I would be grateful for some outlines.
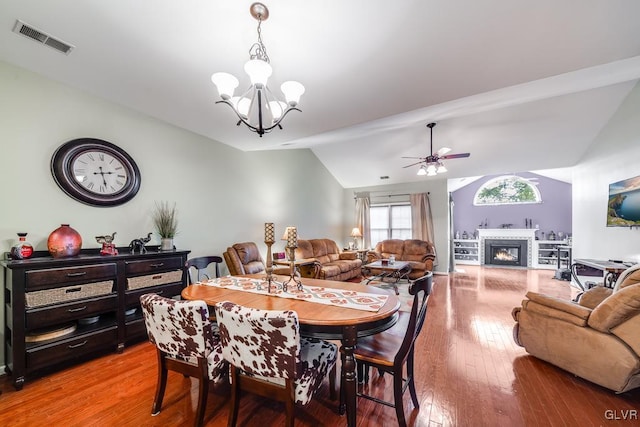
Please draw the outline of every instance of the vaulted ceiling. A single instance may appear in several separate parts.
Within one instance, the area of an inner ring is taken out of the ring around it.
[[[248,14],[251,1],[157,0],[7,0],[0,3],[0,59],[242,150],[310,148],[345,188],[574,166],[640,78],[640,2],[633,0],[456,0],[306,0],[265,0],[271,15],[262,25],[262,36],[275,70],[269,86],[278,89],[282,81],[295,79],[307,87],[300,106],[302,113],[292,112],[283,121],[284,128],[261,137],[236,124],[235,114],[225,105],[216,105],[217,93],[209,78],[214,71],[227,71],[239,77],[241,88],[249,83],[242,69],[250,47],[256,40],[256,21]],[[412,161],[401,157],[429,155],[428,122],[438,122],[434,130],[434,150],[447,145],[454,152],[471,152],[470,158],[446,161],[448,173],[434,177],[416,176],[417,167],[403,168]],[[17,18],[71,45],[75,48],[67,55],[12,32]]]

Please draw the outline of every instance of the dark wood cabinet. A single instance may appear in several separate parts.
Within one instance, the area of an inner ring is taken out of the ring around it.
[[[3,261],[5,285],[5,360],[7,373],[11,375],[16,388],[21,389],[26,379],[112,351],[121,352],[126,345],[146,339],[146,332],[138,300],[143,293],[153,292],[169,297],[178,296],[187,283],[184,267],[189,251],[162,252],[151,250],[144,254],[129,254],[127,248],[120,248],[121,255],[101,256],[97,250],[83,250],[77,257],[54,259],[45,252],[37,252],[32,259]]]

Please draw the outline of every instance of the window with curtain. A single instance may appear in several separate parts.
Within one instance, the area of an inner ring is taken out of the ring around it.
[[[373,205],[370,209],[371,244],[373,248],[378,242],[388,239],[412,239],[411,208],[410,204],[389,204],[385,205]]]

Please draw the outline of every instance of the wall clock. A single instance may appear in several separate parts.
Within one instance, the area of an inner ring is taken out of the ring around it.
[[[58,147],[51,159],[51,171],[54,179],[60,188],[68,195],[78,201],[88,205],[104,207],[121,205],[132,199],[139,190],[141,179],[140,172],[133,158],[118,146],[103,140],[91,138],[81,138],[72,140]]]

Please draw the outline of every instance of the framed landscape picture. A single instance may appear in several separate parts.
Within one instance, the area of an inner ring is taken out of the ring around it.
[[[631,178],[610,184],[609,189],[607,216],[607,227],[619,227],[640,226],[640,176]]]

